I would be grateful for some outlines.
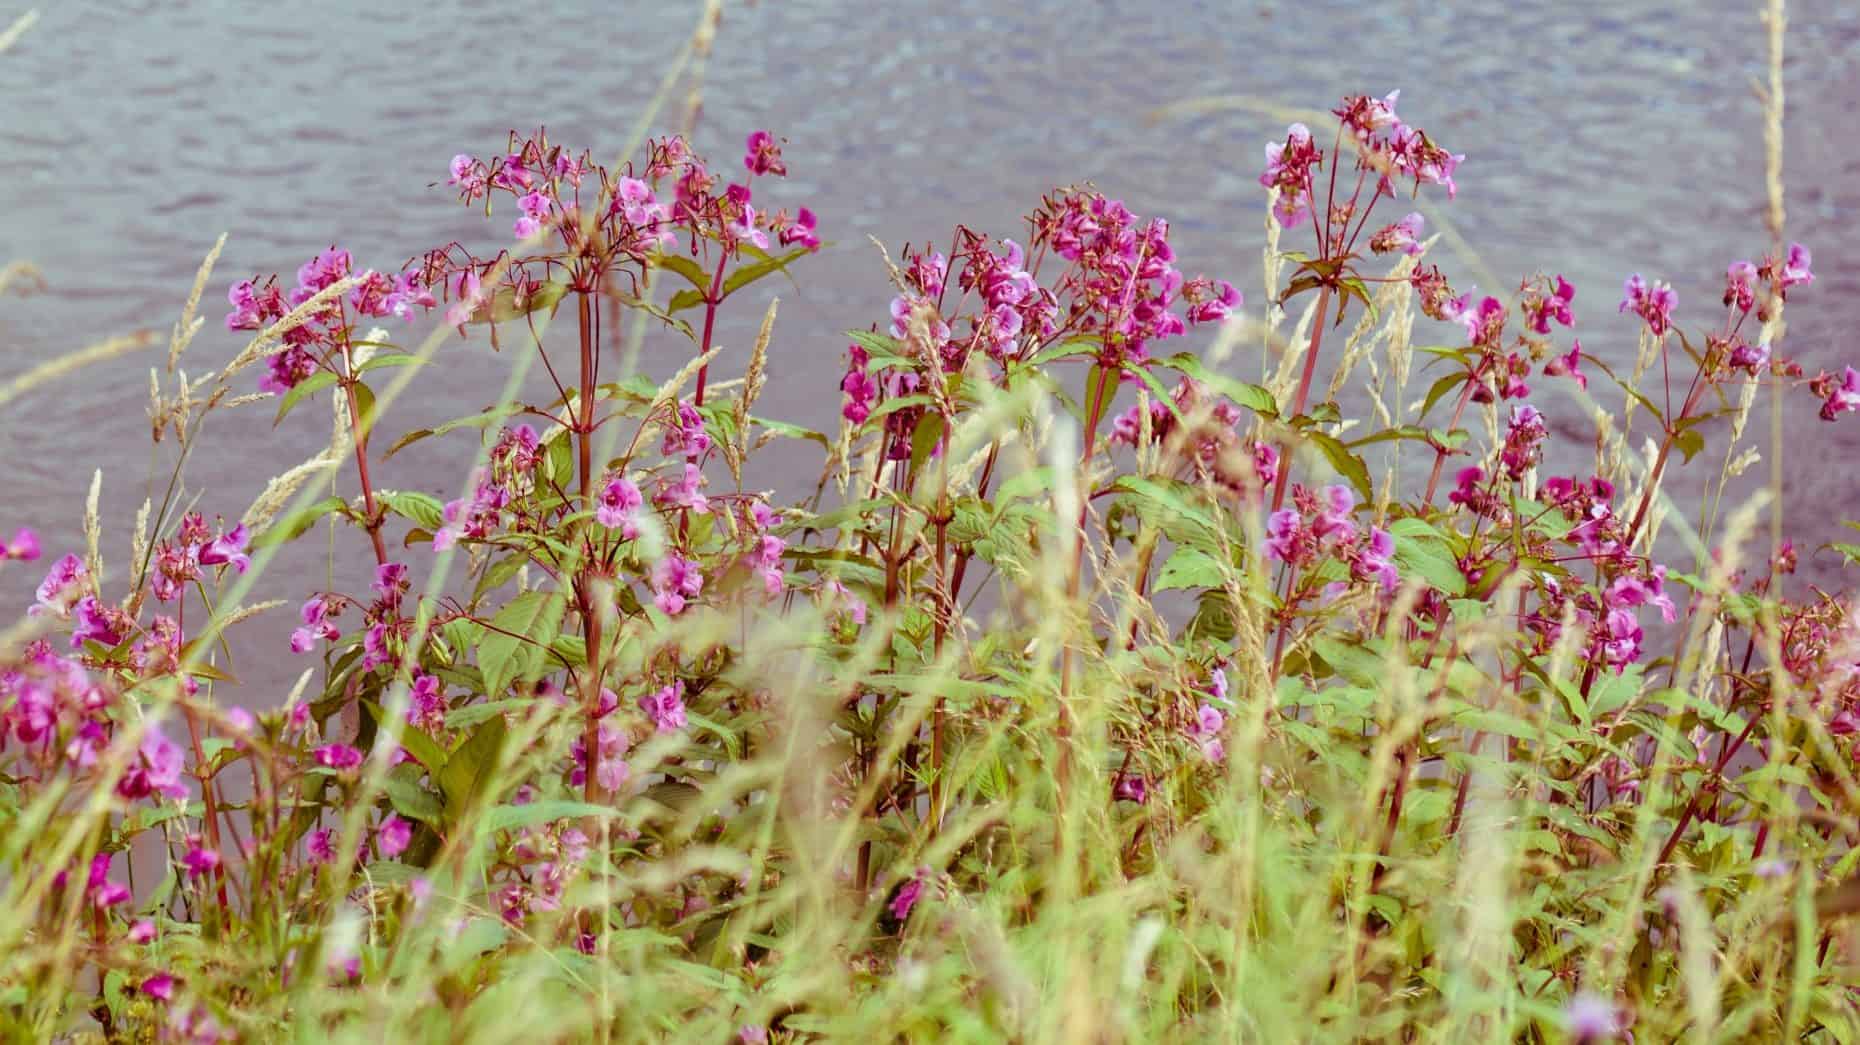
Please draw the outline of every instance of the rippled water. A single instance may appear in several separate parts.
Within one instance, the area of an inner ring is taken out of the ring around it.
[[[1170,217],[1183,267],[1232,277],[1256,304],[1261,230],[1260,147],[1285,121],[1242,110],[1152,123],[1156,107],[1194,96],[1237,94],[1321,108],[1345,92],[1403,89],[1402,112],[1467,158],[1450,216],[1505,284],[1538,269],[1564,272],[1578,285],[1578,329],[1586,349],[1618,362],[1633,352],[1636,325],[1614,314],[1622,277],[1635,270],[1673,281],[1689,323],[1706,321],[1727,262],[1764,246],[1760,110],[1748,86],[1765,53],[1753,4],[1512,4],[1490,0],[1138,5],[956,2],[884,7],[793,0],[730,8],[709,69],[698,146],[727,161],[754,127],[784,135],[792,174],[777,202],[811,202],[832,244],[783,295],[768,413],[830,424],[844,330],[882,317],[889,294],[868,233],[892,245],[946,234],[955,222],[1010,233],[1045,189],[1089,178],[1140,213]],[[333,241],[380,267],[453,237],[490,245],[506,231],[462,212],[439,182],[455,151],[491,152],[511,128],[546,123],[555,140],[616,149],[696,15],[677,4],[554,3],[547,10],[455,0],[404,6],[343,0],[290,9],[181,0],[137,4],[60,0],[0,64],[0,259],[32,258],[46,274],[46,294],[0,302],[0,374],[126,329],[171,325],[201,257],[222,230],[231,234],[210,294],[210,324],[187,358],[196,373],[224,360],[237,342],[217,325],[225,283],[247,273],[285,271]],[[1828,0],[1792,3],[1787,158],[1791,234],[1814,247],[1819,280],[1791,304],[1788,348],[1811,368],[1860,360],[1860,151],[1850,127],[1860,92],[1860,6]],[[89,470],[105,468],[105,516],[126,521],[143,498],[150,460],[144,404],[151,353],[74,375],[0,417],[7,496],[0,523],[36,525],[53,555],[75,545]],[[263,408],[215,422],[189,471],[204,510],[237,516],[269,477],[323,445],[326,425],[305,410],[274,434]],[[1790,412],[1786,487],[1798,540],[1828,541],[1854,503],[1847,462],[1860,450],[1860,420],[1822,426],[1806,397]],[[504,364],[479,345],[454,344],[389,430],[468,412],[491,399]],[[293,598],[326,582],[316,548],[302,549],[263,588]],[[430,461],[394,461],[385,482],[440,491],[455,477]],[[724,322],[721,343],[745,346],[761,308],[749,303]],[[665,374],[686,349],[666,339],[649,345],[646,366]],[[37,578],[15,568],[0,576],[0,594],[17,604]],[[252,640],[279,650],[287,621],[253,625]],[[291,666],[266,656],[247,675],[273,683]],[[1445,254],[1436,260],[1460,283],[1473,263]],[[105,556],[120,566],[128,551],[119,526]],[[1672,484],[1678,496],[1697,486],[1696,470]],[[775,479],[812,473],[796,458]]]

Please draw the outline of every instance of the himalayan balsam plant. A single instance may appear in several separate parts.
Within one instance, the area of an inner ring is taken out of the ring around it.
[[[1756,504],[1724,514],[1757,452],[1745,436],[1760,387],[1831,422],[1860,407],[1860,371],[1809,374],[1787,354],[1780,312],[1815,281],[1804,247],[1728,264],[1722,301],[1684,314],[1667,284],[1628,276],[1618,310],[1584,307],[1563,275],[1528,274],[1504,297],[1453,288],[1419,209],[1454,197],[1461,159],[1398,113],[1394,94],[1345,98],[1325,132],[1297,124],[1266,148],[1267,288],[1255,319],[1232,284],[1179,266],[1168,226],[1087,185],[1048,193],[1011,237],[964,226],[885,258],[896,296],[850,308],[836,432],[817,432],[755,412],[772,365],[773,301],[748,352],[722,348],[717,318],[805,263],[832,224],[785,195],[783,141],[762,130],[716,167],[672,135],[609,167],[538,132],[451,161],[444,188],[488,220],[482,243],[449,242],[378,270],[329,245],[295,273],[233,282],[224,326],[252,340],[209,378],[156,383],[152,433],[191,448],[208,414],[257,402],[334,410],[333,440],[240,513],[174,478],[137,521],[126,565],[17,532],[0,547],[6,570],[50,568],[0,652],[0,1023],[12,1037],[205,1042],[315,1038],[635,1040],[1853,1040],[1860,951],[1842,915],[1854,912],[1860,648],[1849,598],[1792,582],[1794,547],[1755,542]],[[224,635],[279,604],[245,601],[279,549],[325,523],[365,588],[284,593],[298,618],[284,651],[306,670],[288,695],[241,689]],[[436,361],[488,343],[514,371],[496,402],[384,443],[393,398]],[[385,458],[441,451],[476,458],[453,499],[380,486]],[[797,502],[755,468],[774,439],[819,447],[820,484]],[[1661,493],[1663,478],[1702,459],[1720,461],[1695,520]],[[1546,417],[1578,406],[1593,432],[1558,447]],[[1263,354],[1250,378],[1235,348],[1256,338]],[[199,328],[190,301],[174,352]]]

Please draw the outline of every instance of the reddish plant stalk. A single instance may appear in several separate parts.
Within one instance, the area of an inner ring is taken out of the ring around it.
[[[585,717],[583,740],[585,761],[584,798],[589,802],[599,802],[603,797],[597,771],[599,762],[599,726],[603,671],[601,615],[596,596],[594,571],[590,554],[578,571],[574,586],[581,618],[587,662],[583,698]],[[593,456],[595,379],[598,347],[595,343],[593,304],[588,292],[578,292],[580,367],[579,408],[575,426],[580,487],[584,508],[593,508],[595,475]]]
[[[1306,360],[1292,408],[1292,417],[1303,413],[1306,407],[1327,320],[1332,289],[1326,285],[1321,288]],[[1281,448],[1281,466],[1275,486],[1273,512],[1282,509],[1289,482],[1292,445],[1289,439]]]
[[[722,299],[722,287],[728,256],[726,252],[719,260],[705,298],[705,318],[699,352],[700,356],[708,354],[712,345],[715,316]],[[707,383],[708,362],[700,366],[697,376],[694,397],[694,405],[699,407],[703,405]]]

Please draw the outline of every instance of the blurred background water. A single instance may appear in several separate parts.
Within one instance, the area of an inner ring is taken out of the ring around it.
[[[729,6],[707,72],[697,143],[718,168],[733,168],[750,129],[784,136],[791,178],[769,189],[771,206],[811,205],[830,244],[789,286],[767,283],[723,318],[719,337],[739,366],[769,292],[783,298],[764,413],[822,427],[833,425],[846,330],[884,318],[890,291],[869,234],[891,246],[947,236],[955,223],[1013,236],[1045,190],[1088,179],[1141,214],[1170,218],[1181,267],[1233,279],[1257,315],[1264,193],[1256,184],[1263,146],[1286,122],[1251,110],[1151,121],[1156,108],[1191,97],[1240,94],[1300,108],[1328,108],[1342,94],[1403,89],[1401,113],[1466,158],[1449,215],[1508,290],[1530,272],[1563,273],[1578,286],[1576,330],[1588,352],[1627,366],[1638,325],[1614,312],[1628,272],[1673,282],[1687,327],[1715,323],[1725,264],[1764,250],[1761,114],[1750,85],[1763,71],[1765,43],[1754,5],[1746,2],[1513,4],[1489,0],[1137,5],[1045,2],[875,6],[788,0]],[[452,238],[490,249],[508,240],[508,216],[486,221],[460,208],[442,182],[454,152],[494,153],[512,129],[546,124],[554,141],[617,150],[697,16],[695,4],[570,2],[526,7],[462,0],[406,5],[330,0],[303,7],[176,0],[140,3],[57,0],[0,65],[0,260],[31,259],[44,272],[45,292],[0,302],[0,375],[117,333],[147,327],[166,337],[203,255],[223,230],[230,238],[202,308],[209,323],[183,362],[196,375],[220,364],[244,341],[221,326],[225,285],[252,273],[290,272],[317,249],[340,242],[365,266],[388,267]],[[1860,90],[1860,6],[1833,0],[1790,4],[1787,148],[1789,234],[1814,248],[1817,282],[1792,299],[1785,350],[1812,370],[1860,360],[1860,151],[1852,127]],[[38,527],[49,559],[82,546],[79,523],[91,469],[104,468],[105,557],[120,585],[134,510],[168,472],[152,469],[144,402],[161,347],[64,378],[0,416],[1,527]],[[269,478],[325,445],[328,416],[303,408],[274,433],[267,406],[215,417],[187,473],[202,510],[237,518]],[[1823,425],[1806,394],[1790,401],[1784,462],[1788,508],[1810,580],[1838,584],[1837,556],[1807,550],[1838,535],[1855,487],[1841,463],[1860,453],[1860,419]],[[480,343],[451,342],[384,434],[474,411],[494,398],[507,363]],[[289,613],[245,625],[238,666],[261,706],[303,666],[282,651]],[[259,589],[293,601],[330,584],[359,591],[360,577],[330,573],[327,541],[309,536]],[[382,484],[454,496],[465,448],[430,448],[390,461]],[[791,449],[750,485],[811,484],[818,457]],[[663,377],[685,359],[689,345],[672,334],[647,342],[642,365]],[[22,606],[43,571],[15,565],[0,573],[0,598]],[[1474,280],[1471,261],[1442,251],[1434,259],[1461,288]],[[1703,460],[1668,483],[1686,501],[1714,466]],[[344,565],[367,562],[362,534],[341,532]],[[1562,402],[1561,382],[1543,381],[1539,401]]]

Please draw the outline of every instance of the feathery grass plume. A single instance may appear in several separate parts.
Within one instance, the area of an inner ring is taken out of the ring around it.
[[[228,234],[223,232],[203,259],[182,312],[173,329],[167,363],[167,372],[173,373],[180,357],[204,323],[204,317],[196,317],[196,311],[213,267],[225,245]]]

